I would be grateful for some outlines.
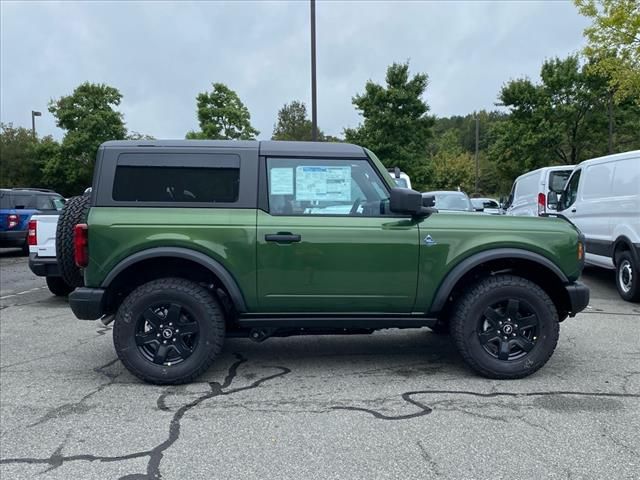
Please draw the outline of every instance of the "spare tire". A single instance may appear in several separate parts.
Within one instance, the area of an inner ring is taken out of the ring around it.
[[[75,225],[86,222],[90,204],[90,194],[73,197],[66,202],[58,220],[56,234],[56,254],[59,270],[62,278],[70,287],[75,288],[84,286],[83,274],[79,268],[75,263],[74,252],[74,243],[73,239]]]

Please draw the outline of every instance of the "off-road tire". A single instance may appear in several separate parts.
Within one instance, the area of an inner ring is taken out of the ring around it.
[[[74,251],[74,243],[73,239],[75,225],[86,222],[90,204],[90,195],[83,195],[81,196],[73,197],[67,201],[59,217],[56,232],[56,251],[57,263],[63,280],[70,286],[74,288],[84,286],[84,281],[82,273],[79,267],[75,264]]]
[[[68,285],[61,277],[55,276],[47,276],[46,279],[47,287],[51,293],[57,296],[65,297],[69,295],[74,289],[74,288]]]
[[[629,251],[624,251],[616,256],[616,285],[619,294],[624,300],[632,302],[640,302],[640,265],[634,261],[633,257]],[[626,292],[623,286],[621,277],[622,273],[621,270],[623,267],[631,270],[631,279],[629,287]]]
[[[191,281],[178,278],[162,278],[142,285],[128,295],[118,309],[114,322],[113,335],[114,344],[117,355],[126,368],[134,375],[145,382],[161,385],[189,383],[202,374],[210,367],[221,350],[225,336],[225,320],[223,310],[214,295],[203,287]],[[139,318],[150,306],[159,302],[176,303],[193,312],[193,320],[198,323],[199,333],[198,341],[190,356],[179,363],[170,366],[153,363],[142,354],[136,343],[136,326]]]
[[[559,335],[559,323],[556,307],[548,295],[536,284],[526,279],[513,275],[504,274],[485,278],[472,285],[466,293],[460,297],[454,307],[450,323],[451,333],[456,346],[466,364],[482,376],[495,379],[516,379],[525,377],[535,372],[548,361],[556,347]],[[481,344],[479,334],[479,324],[489,306],[508,299],[515,299],[530,305],[538,320],[538,334],[534,346],[523,358],[511,360],[501,360],[490,355]]]

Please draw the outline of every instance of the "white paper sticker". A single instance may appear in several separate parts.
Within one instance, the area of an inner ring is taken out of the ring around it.
[[[270,171],[270,195],[291,195],[294,193],[293,188],[294,183],[293,180],[293,167],[288,168],[272,168]]]
[[[345,166],[327,167],[325,166],[298,166],[296,169],[296,201],[351,201],[351,166]]]

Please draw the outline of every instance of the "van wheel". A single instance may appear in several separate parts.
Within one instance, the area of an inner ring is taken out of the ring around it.
[[[84,286],[84,279],[81,271],[75,263],[73,238],[75,226],[86,221],[90,205],[90,195],[83,195],[71,198],[65,204],[58,220],[56,232],[56,251],[57,261],[61,276],[67,284],[75,288]]]
[[[113,333],[114,344],[118,357],[131,373],[146,382],[156,384],[178,384],[190,382],[208,369],[221,350],[225,334],[225,319],[220,305],[210,292],[192,281],[176,278],[164,278],[147,283],[137,288],[123,301],[116,314]]]
[[[68,285],[61,277],[55,276],[47,276],[46,279],[47,286],[51,293],[57,296],[67,296],[75,289]]]
[[[456,345],[466,364],[484,377],[499,379],[513,379],[526,377],[539,369],[548,361],[556,347],[559,335],[559,324],[556,308],[549,296],[536,284],[523,278],[512,275],[496,275],[480,281],[456,302],[451,320],[451,332]]]
[[[624,251],[617,256],[616,267],[616,285],[619,293],[622,298],[627,301],[637,302],[640,301],[640,269],[635,264],[630,252]]]

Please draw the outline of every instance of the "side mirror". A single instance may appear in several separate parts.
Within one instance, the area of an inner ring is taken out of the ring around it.
[[[422,198],[422,206],[425,207],[430,208],[435,206],[435,196],[433,195],[423,195]]]
[[[548,194],[547,198],[547,202],[549,206],[557,206],[558,204],[558,193],[554,191],[550,191]]]
[[[421,193],[411,189],[397,188],[392,188],[390,194],[390,209],[392,212],[402,214],[414,216],[426,216],[435,211],[434,209],[423,206],[423,197]]]

